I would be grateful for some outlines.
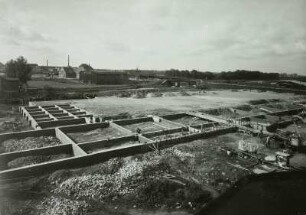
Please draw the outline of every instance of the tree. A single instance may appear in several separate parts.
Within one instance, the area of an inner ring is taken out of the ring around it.
[[[11,60],[6,63],[6,67],[5,70],[7,77],[16,78],[18,78],[21,84],[27,84],[27,80],[28,82],[31,78],[31,73],[32,69],[30,65],[28,64],[26,59],[24,57],[20,56],[15,60]]]
[[[78,67],[82,67],[86,70],[84,71],[93,71],[94,69],[88,64],[82,64]]]

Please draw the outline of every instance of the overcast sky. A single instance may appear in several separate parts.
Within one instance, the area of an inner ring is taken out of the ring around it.
[[[204,71],[224,71],[242,69],[259,70],[269,72],[281,72],[306,74],[306,0],[119,0],[0,0],[0,62],[4,63],[11,59],[23,55],[30,63],[46,64],[46,59],[50,60],[48,65],[67,65],[67,55],[70,54],[72,66],[78,66],[82,63],[89,63],[95,68],[127,69],[131,68],[150,69],[167,69],[171,68],[186,69],[196,69]]]

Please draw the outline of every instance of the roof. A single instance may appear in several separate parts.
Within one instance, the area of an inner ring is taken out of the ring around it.
[[[127,74],[125,71],[121,70],[116,70],[102,69],[95,69],[93,72],[101,74]]]

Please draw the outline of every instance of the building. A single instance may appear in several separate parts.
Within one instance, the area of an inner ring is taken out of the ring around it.
[[[5,65],[0,62],[0,73],[5,73]]]
[[[122,71],[115,70],[95,69],[97,70],[89,71],[82,71],[80,74],[80,81],[84,82],[85,83],[97,84],[104,85],[109,85],[124,84],[128,83],[128,76],[126,72]]]
[[[35,67],[32,71],[32,78],[56,78],[58,77],[59,69],[62,67],[48,66],[37,66],[39,67]]]
[[[82,64],[77,68],[75,68],[76,76],[77,79],[80,79],[80,74],[86,72],[90,72],[94,70],[89,64]]]
[[[14,78],[8,77],[5,75],[1,75],[0,78],[0,103],[4,103],[18,99],[20,96],[20,83],[18,78]]]
[[[73,68],[69,66],[70,67],[61,67],[58,71],[58,78],[65,78],[63,79],[72,78],[77,78],[76,72],[75,72],[74,68]]]

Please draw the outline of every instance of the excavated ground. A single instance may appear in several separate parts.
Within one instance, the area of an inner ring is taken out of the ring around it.
[[[257,163],[252,160],[229,155],[222,149],[225,147],[236,150],[241,139],[261,145],[259,151],[264,156],[275,152],[264,147],[264,139],[246,134],[237,133],[223,135],[203,140],[196,140],[159,151],[123,158],[115,158],[103,163],[84,168],[59,170],[54,173],[12,184],[3,185],[0,190],[0,211],[4,214],[131,214],[192,214],[199,209],[224,192],[240,178],[251,173],[247,168],[251,168]],[[115,115],[122,112],[128,112],[132,117],[150,113],[162,115],[175,111],[182,111],[219,108],[241,105],[246,105],[236,108],[247,113],[260,112],[253,106],[270,104],[270,101],[254,101],[261,96],[270,99],[281,99],[285,95],[274,93],[265,94],[256,92],[242,91],[237,92],[220,91],[198,94],[189,93],[190,96],[174,93],[165,94],[161,97],[155,97],[142,99],[126,98],[98,98],[93,100],[73,101],[74,104],[78,103],[86,109],[95,110],[97,114]],[[90,137],[94,140],[111,135],[102,130],[69,134],[79,142],[87,142]],[[228,109],[214,114],[223,117],[227,114],[243,115]],[[305,162],[305,157],[296,155],[296,162]],[[154,131],[150,124],[147,131]],[[101,106],[101,102],[106,105]],[[246,104],[249,100],[253,101]]]

